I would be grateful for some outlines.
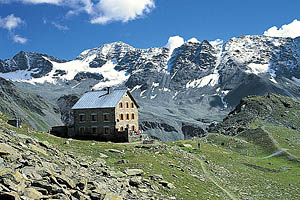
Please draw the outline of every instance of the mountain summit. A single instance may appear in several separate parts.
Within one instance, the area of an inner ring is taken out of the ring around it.
[[[233,38],[224,43],[192,40],[186,42],[172,51],[165,47],[144,49],[137,49],[120,41],[103,45],[93,49],[84,50],[75,60],[67,61],[55,58],[44,54],[21,52],[11,59],[0,61],[0,77],[14,81],[17,86],[31,93],[36,93],[54,103],[63,95],[74,94],[80,95],[91,89],[101,89],[105,87],[128,87],[141,105],[141,126],[153,136],[165,140],[171,140],[182,139],[196,134],[204,134],[204,130],[209,122],[222,119],[232,107],[238,104],[243,97],[250,95],[263,95],[270,92],[298,98],[300,93],[299,87],[300,79],[300,38],[280,38],[257,35],[250,35]],[[186,126],[196,130],[201,126],[202,132],[184,131]]]

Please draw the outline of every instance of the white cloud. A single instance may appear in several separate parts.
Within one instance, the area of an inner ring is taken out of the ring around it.
[[[0,28],[2,28],[8,30],[9,34],[13,41],[17,43],[24,44],[27,42],[27,39],[18,35],[14,34],[14,29],[15,29],[21,25],[25,23],[21,18],[13,16],[15,15],[13,14],[11,14],[4,18],[1,18],[0,16]],[[0,0],[0,4],[2,2],[4,2]]]
[[[69,30],[69,27],[67,26],[62,25],[54,22],[52,22],[52,26],[53,24],[58,30],[65,31]]]
[[[14,35],[13,37],[13,41],[17,43],[24,44],[27,42],[27,39],[22,37],[18,35]]]
[[[25,4],[49,4],[71,8],[67,13],[67,16],[76,15],[83,12],[87,13],[90,17],[90,22],[94,24],[105,24],[109,23],[113,21],[118,21],[127,22],[143,16],[151,11],[151,9],[155,8],[155,0],[9,0],[0,0],[0,4],[3,3],[8,3],[21,2]]]
[[[178,36],[171,36],[173,37],[169,37],[168,42],[165,46],[165,47],[169,48],[171,53],[172,53],[175,48],[179,47],[184,44],[184,39],[182,37]]]
[[[18,17],[13,16],[15,15],[13,14],[9,15],[7,17],[3,18],[0,17],[0,27],[1,27],[10,31],[16,28],[25,22],[20,18]]]
[[[28,3],[37,4],[44,4],[42,3],[47,4],[54,4],[58,5],[58,4],[62,3],[62,0],[20,0],[24,3]]]
[[[294,21],[289,24],[286,24],[279,28],[278,28],[275,26],[274,26],[270,28],[266,31],[265,30],[264,35],[274,37],[289,37],[294,38],[300,36],[300,20],[299,22],[296,18]]]
[[[95,11],[96,13],[91,22],[92,23],[106,24],[112,21],[118,21],[127,22],[131,20],[134,20],[135,18],[143,16],[145,13],[149,13],[151,9],[155,7],[154,1],[152,0],[101,0],[95,7]]]

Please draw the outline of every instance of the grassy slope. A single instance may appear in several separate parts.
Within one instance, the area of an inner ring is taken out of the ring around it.
[[[283,154],[265,159],[263,158],[282,148],[289,149],[286,151],[300,158],[300,133],[283,125],[277,125],[261,120],[257,120],[248,125],[248,130],[242,132],[235,136],[227,136],[219,134],[210,134],[206,137],[201,139],[201,150],[197,149],[197,140],[192,140],[180,141],[166,144],[160,143],[156,143],[152,145],[130,144],[119,144],[90,141],[69,140],[69,144],[65,144],[67,139],[58,138],[42,132],[28,131],[28,127],[18,130],[4,124],[5,116],[1,115],[0,125],[17,131],[24,134],[31,135],[41,140],[46,141],[68,151],[77,157],[88,156],[97,159],[100,153],[104,153],[110,157],[106,159],[108,165],[112,166],[117,170],[123,171],[127,168],[139,168],[143,169],[145,173],[144,177],[149,179],[151,184],[159,188],[158,193],[184,199],[300,199],[300,165],[298,161],[289,159],[287,155]],[[150,176],[154,174],[161,174],[165,180],[175,185],[176,189],[167,189],[159,184],[158,181],[151,180]],[[106,149],[117,149],[125,153],[122,154],[107,152]],[[182,144],[191,144],[192,148],[186,147],[182,147]],[[298,123],[298,118],[293,118],[293,124]],[[126,162],[119,162],[124,159]],[[279,113],[277,117],[282,117]],[[291,115],[295,115],[291,111]]]

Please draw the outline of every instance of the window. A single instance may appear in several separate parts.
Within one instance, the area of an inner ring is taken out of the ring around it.
[[[135,131],[135,127],[134,124],[131,128],[132,131]]]
[[[120,114],[120,120],[124,120],[124,115],[122,114]]]
[[[121,101],[119,104],[119,108],[123,108],[123,103]]]
[[[79,122],[84,122],[85,120],[85,114],[79,114]]]
[[[134,103],[131,103],[131,108],[134,108]]]
[[[126,102],[126,108],[129,108],[129,104],[130,103]]]
[[[109,121],[110,119],[110,114],[103,114],[103,121]]]
[[[80,134],[84,134],[85,128],[84,127],[80,127],[79,131],[80,129]]]
[[[126,120],[129,120],[129,114],[127,112],[126,116]]]
[[[110,128],[106,127],[104,128],[103,129],[103,133],[105,134],[109,134],[110,132]]]
[[[97,127],[92,127],[91,130],[92,135],[93,134],[97,134]]]
[[[120,131],[124,131],[124,127],[122,125],[120,128]]]
[[[131,116],[131,120],[134,120],[134,113],[132,113]]]
[[[95,114],[91,114],[91,121],[95,122],[96,120],[97,122],[97,115]]]

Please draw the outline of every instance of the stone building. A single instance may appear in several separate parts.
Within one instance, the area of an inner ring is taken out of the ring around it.
[[[98,91],[93,91],[85,93],[76,103],[72,108],[74,116],[74,124],[73,128],[69,130],[69,137],[88,138],[96,138],[103,141],[110,141],[125,142],[129,140],[128,137],[134,135],[138,135],[139,131],[138,116],[138,109],[139,107],[135,100],[128,90],[125,89],[121,90],[112,90],[108,87],[106,90]]]

